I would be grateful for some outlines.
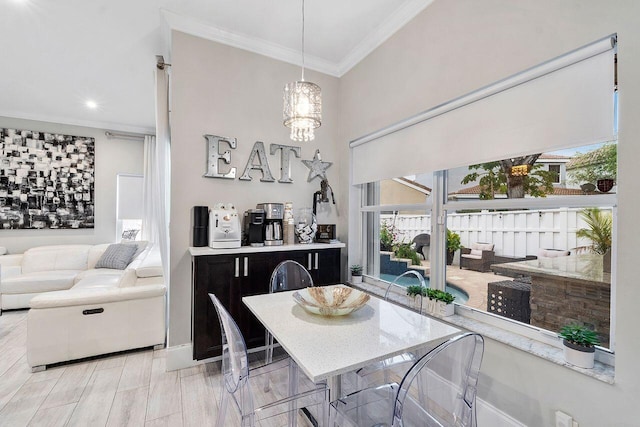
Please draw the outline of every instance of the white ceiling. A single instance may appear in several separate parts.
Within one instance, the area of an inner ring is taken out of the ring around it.
[[[15,117],[136,132],[154,130],[154,81],[155,55],[163,54],[169,63],[168,39],[169,29],[176,29],[297,64],[301,62],[301,0],[0,0],[0,116]],[[430,0],[306,0],[306,21],[305,60],[307,67],[336,76],[342,75],[433,1]],[[88,109],[85,104],[90,99],[99,104],[96,110]]]

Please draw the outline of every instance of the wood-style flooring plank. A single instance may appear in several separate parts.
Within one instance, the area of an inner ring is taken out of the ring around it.
[[[94,361],[89,362],[85,362],[68,365],[58,380],[55,386],[42,404],[42,408],[48,408],[55,407],[72,403],[77,403],[80,399],[93,373],[97,363]]]
[[[99,358],[95,369],[98,370],[115,368],[116,367],[123,367],[127,356],[126,354],[119,354],[111,356],[103,357]]]
[[[171,414],[163,417],[148,421],[143,425],[146,427],[183,427],[182,412]]]
[[[27,364],[26,354],[10,367],[4,374],[0,376],[0,411],[7,404],[23,385],[28,381],[32,374],[30,369]],[[0,349],[0,358],[4,357]]]
[[[30,383],[25,383],[5,406],[0,413],[0,419],[3,425],[14,427],[26,426],[38,410],[43,401],[54,386],[57,380],[49,380]]]
[[[63,374],[66,369],[66,366],[56,366],[58,367],[49,368],[43,371],[32,373],[28,381],[29,383],[47,380],[55,379],[59,379]]]
[[[146,414],[147,401],[149,390],[149,386],[132,389],[124,390],[116,393],[110,412],[107,424],[108,427],[123,427],[128,426],[135,427],[144,425]]]
[[[217,408],[216,397],[209,381],[202,375],[191,375],[180,379],[181,385],[181,394],[183,405],[183,420],[185,426],[193,426],[214,425],[217,414]]]
[[[76,403],[70,403],[70,404],[47,408],[40,408],[32,419],[28,426],[31,427],[65,427],[76,406]]]
[[[148,421],[167,416],[178,412],[182,412],[182,405],[180,387],[180,380],[177,371],[166,372],[166,358],[153,358],[149,397],[147,405],[147,414],[146,418]]]
[[[128,354],[125,360],[122,375],[118,387],[118,391],[134,389],[142,387],[149,386],[150,380],[153,356],[153,351],[145,351]]]
[[[98,370],[94,371],[77,405],[69,422],[68,426],[102,426],[106,424],[122,371],[122,366],[113,368]]]

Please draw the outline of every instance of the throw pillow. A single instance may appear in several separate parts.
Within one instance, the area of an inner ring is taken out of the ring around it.
[[[132,260],[137,248],[135,245],[125,244],[110,244],[107,248],[96,264],[95,268],[106,268],[124,270]]]

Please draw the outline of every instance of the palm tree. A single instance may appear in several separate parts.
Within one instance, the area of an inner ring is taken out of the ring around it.
[[[611,248],[612,242],[612,215],[608,212],[603,212],[598,208],[589,208],[581,210],[580,214],[588,227],[580,229],[576,232],[577,237],[590,239],[593,244],[584,248],[589,248],[592,252],[603,255]]]

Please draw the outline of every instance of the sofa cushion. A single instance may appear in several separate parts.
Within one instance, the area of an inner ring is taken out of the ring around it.
[[[125,244],[110,244],[107,248],[96,264],[95,269],[106,268],[124,270],[132,260],[137,249],[137,245]]]
[[[14,277],[2,279],[0,283],[0,292],[4,294],[16,294],[44,292],[69,289],[73,286],[75,276],[81,271],[76,270],[55,270],[51,271],[35,272]]]
[[[88,252],[92,245],[59,245],[57,246],[49,246],[33,248],[26,251],[23,256],[22,263],[22,273],[25,274],[36,272],[52,271],[57,270],[87,270]]]
[[[481,256],[482,254],[482,250],[476,249],[471,249],[470,251],[470,255],[477,256]]]
[[[570,255],[570,251],[566,250],[550,249],[539,249],[538,253],[538,257],[541,258],[552,258],[559,257],[568,256]]]
[[[157,245],[155,245],[147,251],[147,254],[137,267],[136,265],[136,273],[139,278],[146,278],[150,277],[163,276],[163,272],[161,256],[160,251]]]
[[[104,244],[100,244],[92,246],[88,253],[87,270],[95,269],[96,264],[110,244],[109,242]]]
[[[120,274],[116,275],[108,274],[110,275],[90,275],[77,282],[72,289],[74,290],[78,289],[99,288],[116,288],[122,276],[122,271],[118,270]]]
[[[482,251],[492,251],[494,248],[494,244],[486,243],[473,243],[471,246],[472,252],[473,254],[473,250]]]
[[[86,270],[81,272],[76,276],[74,280],[74,284],[76,284],[83,280],[87,278],[100,277],[115,277],[119,279],[122,276],[123,272],[122,270],[110,269],[102,268],[100,269],[94,269]]]
[[[476,255],[472,253],[468,254],[462,254],[461,257],[469,259],[482,259],[482,255]]]

